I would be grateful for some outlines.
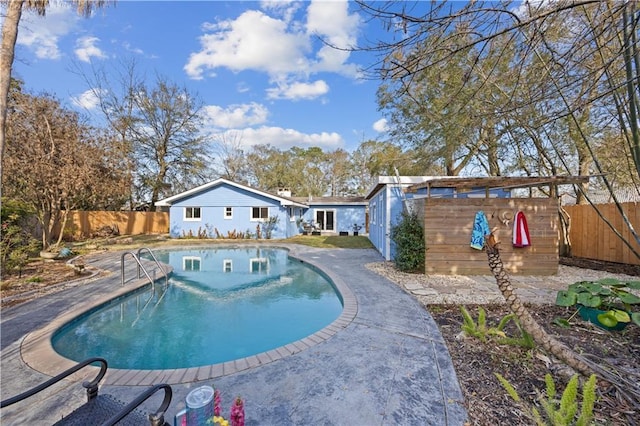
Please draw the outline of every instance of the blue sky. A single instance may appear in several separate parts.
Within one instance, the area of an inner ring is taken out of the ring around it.
[[[362,78],[360,70],[375,63],[376,57],[363,52],[349,52],[328,48],[317,36],[339,46],[355,46],[378,37],[372,22],[357,14],[356,5],[346,1],[273,1],[251,2],[229,1],[120,1],[95,12],[91,18],[79,17],[74,8],[53,1],[44,18],[28,12],[23,14],[14,63],[14,76],[24,81],[26,89],[35,93],[46,92],[56,95],[64,104],[77,109],[98,124],[100,115],[87,83],[72,70],[79,66],[90,72],[91,67],[115,70],[123,59],[135,59],[148,84],[153,84],[157,73],[197,94],[203,102],[208,131],[219,134],[226,132],[242,140],[243,145],[270,144],[281,149],[316,146],[330,151],[340,147],[352,152],[363,140],[381,138],[384,134],[384,120],[377,108],[375,95],[379,82]]]

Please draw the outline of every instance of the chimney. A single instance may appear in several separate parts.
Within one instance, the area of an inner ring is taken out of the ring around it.
[[[277,193],[278,196],[289,197],[291,197],[291,192],[290,188],[278,188]]]

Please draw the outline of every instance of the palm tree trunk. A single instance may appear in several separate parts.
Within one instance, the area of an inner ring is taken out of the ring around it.
[[[553,355],[586,377],[589,377],[594,372],[584,359],[561,342],[548,334],[534,319],[523,304],[515,292],[510,282],[508,275],[504,269],[496,241],[493,235],[490,235],[485,243],[485,249],[487,253],[489,266],[495,278],[499,288],[511,310],[517,317],[525,331],[532,336],[537,343],[542,346],[544,350]]]
[[[15,53],[15,47],[24,0],[13,0],[8,2],[6,13],[2,26],[2,38],[0,56],[0,176],[2,176],[2,160],[4,157],[6,124],[8,104],[8,99],[10,87],[12,66]]]

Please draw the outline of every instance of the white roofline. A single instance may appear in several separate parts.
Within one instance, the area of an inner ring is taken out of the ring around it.
[[[231,186],[251,192],[255,194],[270,198],[279,201],[281,205],[287,207],[292,206],[305,208],[308,207],[307,205],[282,197],[241,184],[222,178],[220,178],[215,180],[191,189],[164,199],[160,200],[155,203],[155,206],[161,207],[166,206],[170,206],[177,201],[192,195],[223,184],[227,184]]]
[[[380,190],[380,188],[386,185],[404,185],[408,186],[416,184],[425,182],[429,180],[438,179],[442,177],[434,176],[378,176],[377,181],[374,182],[369,189],[366,194],[365,199],[368,200]]]

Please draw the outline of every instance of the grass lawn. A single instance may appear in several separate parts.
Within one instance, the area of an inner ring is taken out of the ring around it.
[[[355,249],[374,248],[367,236],[325,236],[303,235],[299,235],[282,241],[289,243],[292,243],[304,245],[321,248],[350,248]]]

